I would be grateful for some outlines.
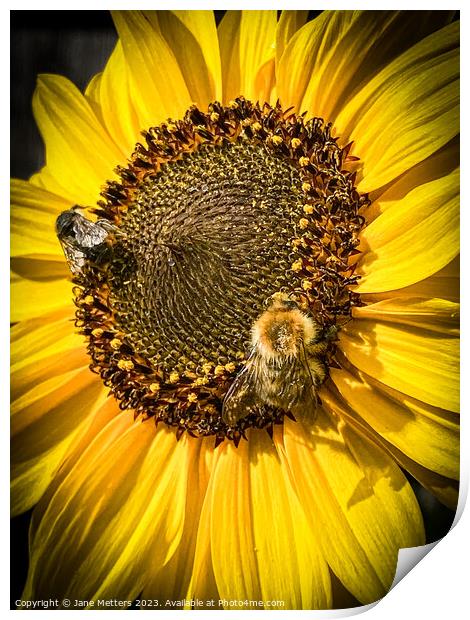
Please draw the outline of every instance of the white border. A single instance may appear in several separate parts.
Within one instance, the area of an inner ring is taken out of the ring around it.
[[[430,554],[413,569],[411,575],[400,581],[379,604],[353,610],[355,614],[365,612],[370,620],[423,617],[427,620],[441,620],[443,616],[459,618],[464,610],[468,610],[468,550],[470,546],[470,520],[468,508],[462,515],[463,501],[468,491],[469,453],[468,447],[469,424],[464,422],[462,432],[462,481],[459,509],[460,520],[444,539],[433,548]],[[8,99],[4,96],[1,101],[3,107],[1,119],[5,125],[2,134],[2,173],[0,219],[0,258],[1,262],[0,283],[4,301],[0,306],[1,317],[0,340],[0,369],[2,380],[0,393],[2,416],[1,438],[4,463],[1,472],[3,518],[9,519],[8,502],[4,499],[8,496],[9,472],[9,432],[6,414],[9,408],[9,366],[6,353],[9,349],[8,313],[9,309],[9,281],[6,267],[9,263],[9,179],[9,120]],[[245,9],[302,8],[316,10],[326,9],[419,10],[445,10],[449,8],[441,1],[430,0],[418,2],[404,1],[386,2],[381,0],[374,2],[345,1],[333,3],[320,2],[314,6],[302,0],[289,7],[284,3],[269,1],[248,2],[243,0],[214,3],[175,0],[171,4],[171,9]],[[36,6],[31,2],[22,1],[1,10],[1,31],[3,76],[9,75],[9,10],[35,10]],[[166,3],[143,1],[133,6],[128,2],[102,2],[98,0],[84,0],[77,6],[66,6],[71,10],[91,10],[143,8],[170,8]],[[462,158],[463,162],[462,211],[462,230],[468,230],[468,192],[465,181],[468,134],[466,119],[462,117]],[[288,614],[305,613],[314,618],[348,617],[352,615],[348,610],[329,611],[279,612],[243,612],[243,620],[252,614]],[[7,556],[4,552],[0,576],[0,609],[7,610],[9,603]],[[467,23],[468,10],[456,1],[451,8],[461,9],[463,69],[468,66]],[[462,341],[462,377],[469,377],[468,351],[465,346],[467,330],[463,320]],[[463,72],[462,110],[470,110],[467,92],[468,84],[466,72]],[[64,6],[58,2],[45,2],[41,4],[41,10],[64,10]],[[470,265],[468,243],[462,246],[462,266]],[[72,610],[68,612],[54,612],[54,619],[70,618],[70,614],[81,614],[85,612]],[[8,548],[8,525],[1,528],[2,549]],[[468,381],[463,381],[462,392],[463,411],[468,401]],[[462,300],[466,315],[468,304],[467,282],[463,281]],[[157,611],[158,616],[175,618],[175,612]],[[195,612],[208,615],[212,618],[226,612]],[[87,615],[100,613],[111,615],[117,612],[87,611]],[[50,615],[48,611],[25,612],[25,614],[45,614]]]

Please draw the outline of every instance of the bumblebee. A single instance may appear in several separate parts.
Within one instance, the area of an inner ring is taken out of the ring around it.
[[[75,275],[81,274],[86,264],[92,264],[99,267],[109,262],[112,254],[112,246],[116,236],[120,235],[119,229],[110,222],[103,220],[92,222],[77,212],[78,205],[58,215],[56,222],[56,233],[61,245],[70,270]]]
[[[321,357],[326,351],[329,341],[337,331],[330,329],[326,334],[312,318],[300,310],[296,302],[279,296],[272,298],[268,307],[254,323],[251,332],[251,351],[244,367],[236,376],[224,399],[222,409],[222,418],[229,426],[233,426],[240,420],[247,416],[254,408],[266,405],[292,412],[294,416],[309,415],[315,416],[318,399],[318,391],[326,375],[326,367]]]

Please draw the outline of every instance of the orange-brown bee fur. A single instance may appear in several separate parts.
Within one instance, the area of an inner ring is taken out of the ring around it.
[[[226,423],[232,426],[245,417],[255,408],[267,405],[291,412],[295,415],[315,414],[317,403],[317,392],[326,375],[326,368],[320,356],[326,351],[327,339],[323,337],[321,329],[312,318],[302,312],[295,302],[282,295],[272,297],[268,307],[255,322],[252,328],[252,350],[245,366],[236,377],[225,397],[223,405],[223,418]]]

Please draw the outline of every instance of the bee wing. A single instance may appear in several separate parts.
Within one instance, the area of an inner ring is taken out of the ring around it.
[[[81,273],[86,261],[86,257],[84,253],[75,245],[71,241],[67,239],[59,239],[67,262],[70,269],[73,274]]]
[[[321,381],[314,369],[311,367],[305,346],[302,344],[299,354],[295,363],[301,366],[298,370],[300,376],[304,377],[305,383],[300,398],[292,408],[292,412],[297,419],[303,418],[312,420],[312,413],[315,418],[318,401],[317,391]]]
[[[77,244],[83,247],[91,248],[104,242],[108,235],[108,231],[99,223],[91,222],[79,214],[78,213],[73,225],[73,227]]]
[[[222,407],[222,418],[228,425],[233,426],[240,420],[247,416],[255,406],[263,406],[264,402],[259,398],[258,391],[258,374],[256,370],[256,360],[257,354],[255,349],[251,354],[245,367],[237,374],[224,399]]]

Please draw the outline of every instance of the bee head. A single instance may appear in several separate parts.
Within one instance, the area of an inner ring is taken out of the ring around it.
[[[60,237],[64,237],[73,235],[74,229],[74,223],[77,216],[74,210],[70,209],[59,214],[59,216],[57,217],[55,226],[57,235]]]
[[[268,310],[274,310],[289,311],[299,309],[298,303],[289,298],[287,294],[279,292],[266,299],[264,303]]]

